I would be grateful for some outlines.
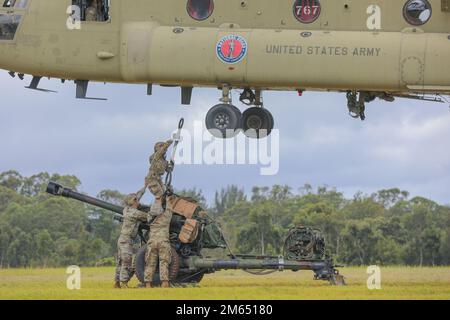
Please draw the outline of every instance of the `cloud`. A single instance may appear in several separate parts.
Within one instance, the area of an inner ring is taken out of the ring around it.
[[[274,176],[260,176],[260,166],[214,166],[198,165],[177,167],[174,179],[177,188],[196,187],[203,190],[211,201],[216,189],[229,184],[236,184],[249,190],[254,185],[288,184],[297,189],[306,182],[315,185],[326,184],[346,192],[348,197],[358,190],[370,193],[382,188],[399,187],[446,204],[450,198],[450,114],[446,105],[400,99],[393,103],[377,101],[367,105],[367,121],[352,120],[347,114],[345,94],[307,92],[300,98],[293,92],[265,92],[264,97],[265,106],[273,113],[277,127],[280,131],[280,173]],[[108,101],[76,101],[74,84],[69,82],[64,85],[55,80],[42,80],[42,87],[59,90],[57,95],[23,89],[27,83],[11,78],[5,72],[0,75],[2,97],[0,111],[0,171],[16,169],[26,175],[43,171],[75,174],[83,181],[84,191],[94,194],[105,188],[118,189],[124,192],[136,191],[141,185],[148,168],[148,157],[156,141],[168,138],[181,116],[186,119],[186,128],[191,130],[194,121],[202,121],[209,107],[217,103],[221,92],[214,89],[195,89],[192,106],[181,106],[179,89],[155,87],[153,96],[146,96],[146,87],[141,85],[94,84],[89,88],[88,96],[107,97]],[[243,110],[238,101],[238,95],[235,91],[232,99]]]

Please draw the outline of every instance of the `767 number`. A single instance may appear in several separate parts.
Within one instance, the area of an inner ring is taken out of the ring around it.
[[[319,6],[312,6],[309,5],[305,6],[296,6],[296,11],[297,15],[313,15],[313,16],[317,15],[319,8]]]

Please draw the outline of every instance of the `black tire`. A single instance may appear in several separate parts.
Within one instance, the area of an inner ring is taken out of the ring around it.
[[[240,111],[237,107],[227,104],[218,104],[211,108],[208,112],[206,116],[205,123],[208,130],[214,137],[221,138],[231,138],[237,135],[240,130],[242,126],[242,115]]]
[[[269,136],[274,126],[274,119],[271,113],[267,110],[260,107],[253,107],[244,111],[242,118],[242,125],[244,133],[247,137],[252,138],[260,139]]]
[[[146,257],[147,246],[142,246],[138,251],[136,255],[135,262],[135,272],[136,276],[141,283],[145,283],[145,255]],[[180,266],[180,257],[173,246],[171,249],[171,262],[169,268],[169,277],[171,282],[176,282],[177,277]],[[159,272],[158,271],[159,267],[157,267],[157,271],[153,278],[153,284],[160,284]]]

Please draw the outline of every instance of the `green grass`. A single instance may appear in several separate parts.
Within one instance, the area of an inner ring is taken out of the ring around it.
[[[368,290],[366,284],[367,279],[366,268],[342,268],[341,273],[346,276],[347,286],[343,287],[332,287],[326,282],[312,280],[313,272],[279,272],[266,276],[253,276],[241,271],[225,271],[206,276],[198,287],[162,289],[158,288],[152,289],[113,289],[112,277],[114,272],[114,268],[82,268],[82,275],[81,290],[67,290],[66,285],[66,277],[65,269],[14,269],[0,270],[0,299],[174,299],[178,300],[195,299],[450,299],[450,267],[434,268],[382,267],[382,290]],[[130,286],[134,286],[138,283],[134,278]]]

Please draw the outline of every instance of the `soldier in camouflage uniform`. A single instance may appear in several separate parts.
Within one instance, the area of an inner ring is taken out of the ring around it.
[[[97,0],[92,0],[91,4],[85,11],[85,20],[88,21],[97,21],[98,19],[98,7]]]
[[[162,198],[164,194],[165,190],[164,185],[162,179],[163,174],[167,172],[173,168],[173,163],[166,160],[166,154],[168,149],[173,142],[173,140],[169,140],[166,142],[159,142],[155,144],[154,150],[154,154],[150,156],[149,163],[150,161],[150,167],[149,172],[145,180],[145,186],[149,188],[150,192],[155,196],[155,200],[150,210],[150,215],[156,216],[163,213],[164,209],[162,207]]]
[[[118,241],[118,255],[116,271],[115,287],[118,288],[125,286],[125,288],[133,273],[133,243],[137,236],[138,228],[140,222],[146,222],[148,218],[148,213],[138,210],[139,205],[139,201],[145,192],[146,188],[145,187],[137,193],[134,193],[127,196],[124,201],[126,206],[123,212],[123,222],[120,235]]]
[[[145,282],[146,288],[151,288],[153,277],[155,273],[158,260],[159,258],[159,272],[161,283],[161,287],[166,288],[170,287],[169,280],[169,265],[171,261],[171,247],[169,237],[169,230],[172,217],[172,212],[170,209],[166,209],[163,213],[156,217],[150,226],[150,237],[147,246],[145,277]]]

